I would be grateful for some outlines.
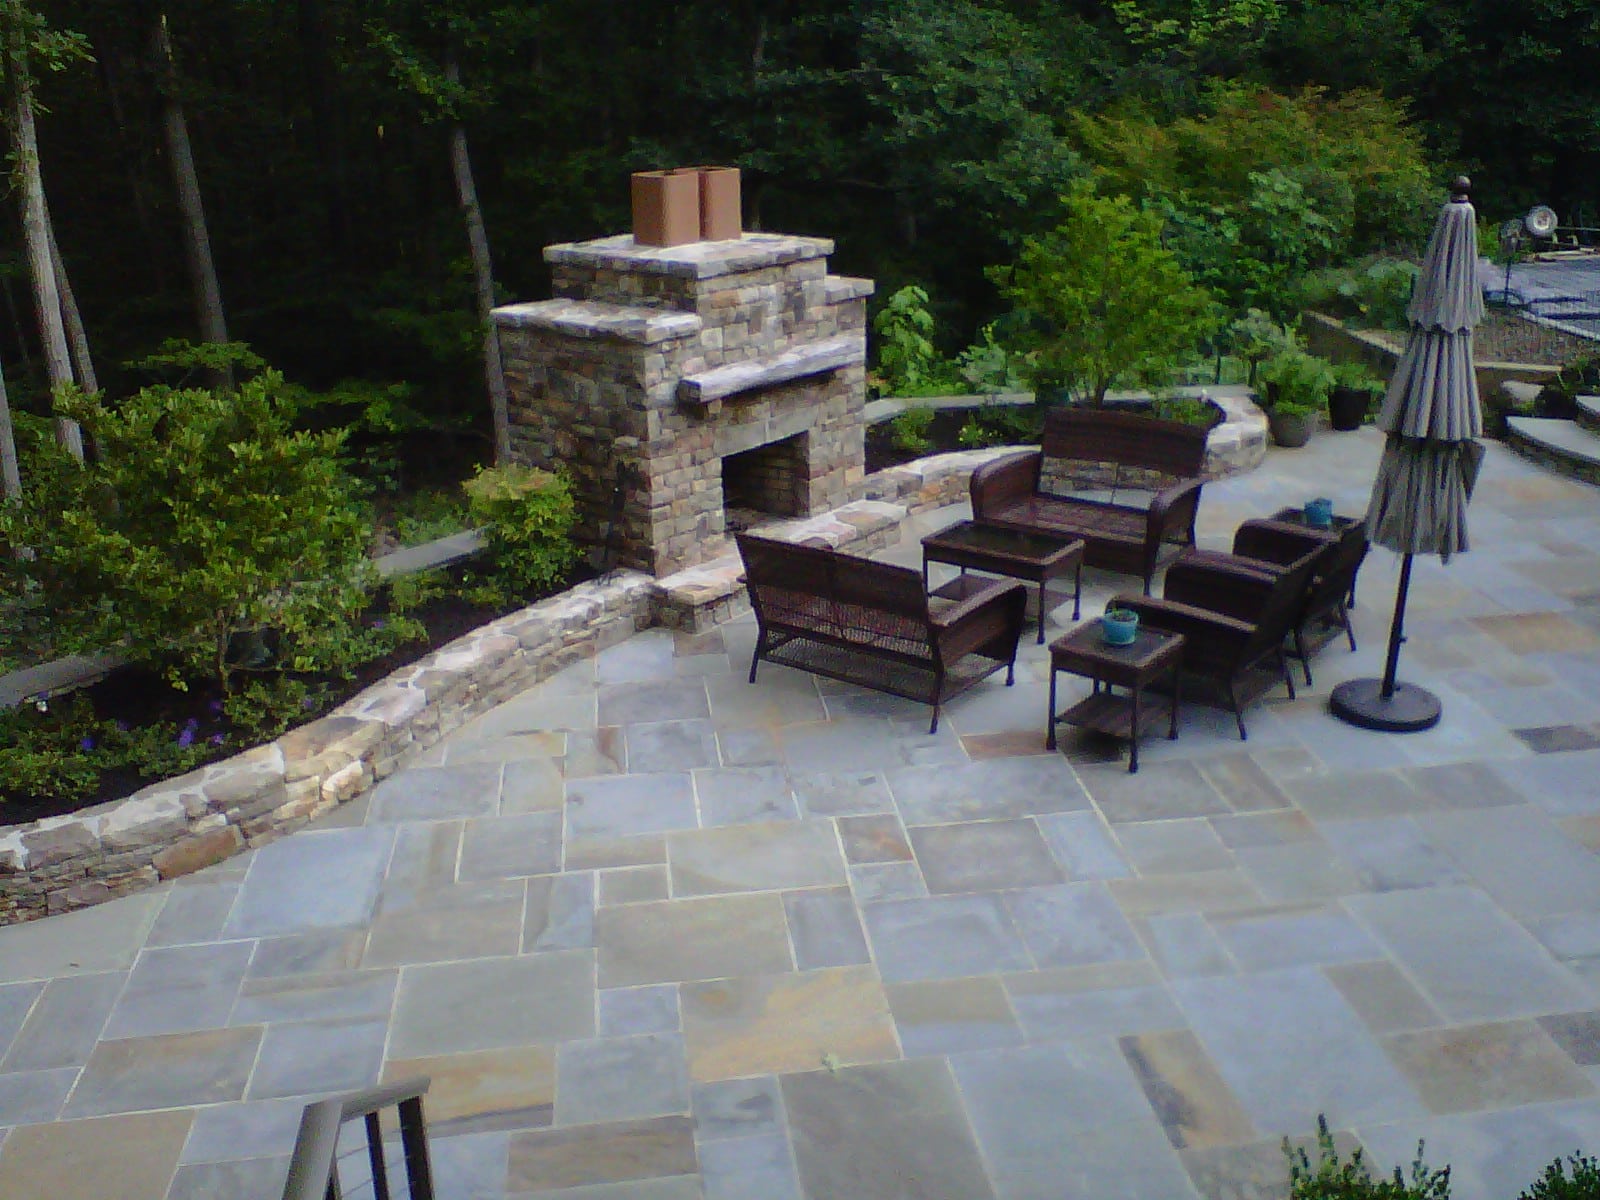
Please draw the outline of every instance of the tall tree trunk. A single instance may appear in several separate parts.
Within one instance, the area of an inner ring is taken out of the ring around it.
[[[0,370],[0,497],[9,500],[18,498],[23,494],[12,420],[3,372]]]
[[[474,275],[477,309],[483,336],[484,369],[493,422],[495,461],[498,466],[509,462],[511,453],[508,397],[497,331],[490,316],[495,300],[490,248],[474,183],[464,125],[459,119],[452,119],[449,128],[450,157],[459,201],[467,232]],[[460,82],[459,66],[452,51],[445,65],[446,78],[454,85]]]
[[[229,341],[219,285],[212,256],[201,193],[193,157],[165,15],[159,8],[153,17],[152,48],[163,104],[162,127],[185,231],[184,250],[194,294],[195,313],[202,342],[221,343]]]
[[[30,75],[25,51],[13,42],[9,49],[9,67],[12,78],[13,123],[22,188],[23,233],[33,281],[37,316],[45,355],[48,380],[52,389],[72,384],[73,376],[51,246],[52,242],[39,160]],[[81,429],[75,421],[62,417],[55,418],[55,435],[59,444],[81,462],[84,456]]]
[[[47,206],[46,213],[46,225],[52,262],[58,291],[60,297],[70,356],[78,383],[87,392],[99,391],[97,377],[90,353],[87,335],[54,233]]]

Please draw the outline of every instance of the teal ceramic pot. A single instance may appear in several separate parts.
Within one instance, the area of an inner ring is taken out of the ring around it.
[[[1132,644],[1137,634],[1139,621],[1137,613],[1125,610],[1107,611],[1101,618],[1102,636],[1106,644],[1115,646]]]
[[[1333,501],[1328,498],[1317,498],[1306,502],[1304,506],[1304,517],[1307,524],[1314,528],[1331,528],[1333,512]]]

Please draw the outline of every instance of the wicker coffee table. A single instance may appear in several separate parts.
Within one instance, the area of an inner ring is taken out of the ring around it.
[[[1168,719],[1168,739],[1176,739],[1180,696],[1182,635],[1142,627],[1128,646],[1107,645],[1097,621],[1080,627],[1050,644],[1051,663],[1046,748],[1056,749],[1056,724],[1066,723],[1130,741],[1130,774],[1138,770],[1138,745],[1140,737],[1164,717]],[[1057,714],[1057,673],[1063,671],[1091,679],[1092,694]],[[1143,697],[1144,687],[1170,672],[1171,695]],[[1112,687],[1123,687],[1126,693],[1115,693]]]
[[[924,586],[928,581],[928,565],[936,561],[962,568],[962,575],[929,593],[942,598],[962,600],[986,587],[983,581],[967,576],[969,569],[1037,584],[1038,620],[1038,643],[1043,645],[1049,582],[1070,572],[1074,575],[1073,620],[1081,618],[1081,574],[1085,542],[995,527],[967,520],[922,538]]]

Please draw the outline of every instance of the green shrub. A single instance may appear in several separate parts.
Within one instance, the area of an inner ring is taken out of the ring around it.
[[[1600,1162],[1591,1156],[1573,1154],[1564,1162],[1558,1159],[1547,1166],[1542,1176],[1519,1195],[1518,1200],[1600,1200]]]
[[[925,405],[910,405],[889,420],[889,440],[896,449],[904,453],[919,455],[928,453],[933,447],[933,441],[929,435],[935,416],[935,409]]]
[[[1076,400],[1098,405],[1116,381],[1155,378],[1192,355],[1198,343],[1216,328],[1216,308],[1208,291],[1196,285],[1161,241],[1161,221],[1152,213],[1139,211],[1126,197],[1101,197],[1085,184],[1063,197],[1062,223],[1049,232],[1025,240],[1017,263],[988,272],[1015,308],[1022,323],[1015,340],[1028,357],[1028,373],[1037,389],[1068,389]]]
[[[463,485],[474,522],[485,528],[488,558],[495,577],[494,582],[509,599],[546,590],[565,577],[577,561],[579,552],[571,537],[576,511],[569,484],[563,475],[516,465],[497,468],[482,468]]]
[[[969,449],[995,446],[1035,444],[1041,439],[1043,421],[1042,410],[1037,403],[1024,406],[992,406],[973,411],[967,418],[958,434],[959,445]]]
[[[1365,264],[1316,272],[1306,277],[1295,291],[1294,302],[1300,308],[1322,311],[1368,328],[1403,330],[1408,327],[1407,310],[1419,267],[1409,261],[1385,257]]]
[[[1217,407],[1208,400],[1192,397],[1161,397],[1154,402],[1154,415],[1161,419],[1209,428],[1218,422],[1221,416]]]
[[[978,342],[971,345],[957,357],[956,369],[967,386],[967,390],[975,394],[1021,391],[1024,385],[1019,369],[1010,352],[997,338],[995,322],[981,327]]]
[[[1285,350],[1263,363],[1259,373],[1261,380],[1268,385],[1271,409],[1287,416],[1304,414],[1319,411],[1323,408],[1334,382],[1333,368],[1326,360],[1301,350]]]
[[[935,319],[929,307],[930,299],[926,290],[916,285],[908,285],[894,292],[873,319],[873,331],[877,335],[876,376],[881,389],[891,397],[936,394],[958,388],[953,371],[941,360],[934,342]]]
[[[0,597],[31,597],[51,612],[56,652],[99,651],[115,646],[127,660],[163,670],[175,684],[210,676],[227,692],[237,671],[255,669],[236,653],[246,638],[273,651],[272,669],[306,670],[347,666],[345,636],[362,608],[373,573],[365,553],[366,531],[351,481],[338,462],[341,434],[290,432],[279,398],[282,376],[267,371],[232,391],[151,387],[113,407],[96,396],[63,395],[57,409],[80,422],[99,455],[88,467],[45,449],[31,462],[30,487],[20,501],[0,506],[0,540],[33,552],[0,559]]]
[[[1324,1117],[1319,1115],[1317,1137],[1318,1161],[1313,1165],[1305,1149],[1293,1147],[1286,1137],[1283,1142],[1283,1151],[1289,1162],[1290,1175],[1289,1200],[1447,1200],[1450,1195],[1450,1168],[1430,1171],[1423,1162],[1424,1144],[1419,1140],[1408,1181],[1397,1165],[1390,1178],[1374,1179],[1359,1147],[1347,1158],[1340,1153]]]

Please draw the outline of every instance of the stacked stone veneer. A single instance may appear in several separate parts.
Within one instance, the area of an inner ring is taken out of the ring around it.
[[[794,494],[779,494],[766,502],[798,516],[845,504],[864,476],[865,304],[872,282],[827,275],[828,240],[750,233],[738,239],[661,248],[638,246],[629,235],[546,248],[555,299],[495,310],[510,396],[513,451],[523,462],[569,472],[579,504],[578,539],[603,553],[615,551],[619,564],[662,575],[714,558],[725,550],[722,458],[799,435],[803,460],[786,479]]]

